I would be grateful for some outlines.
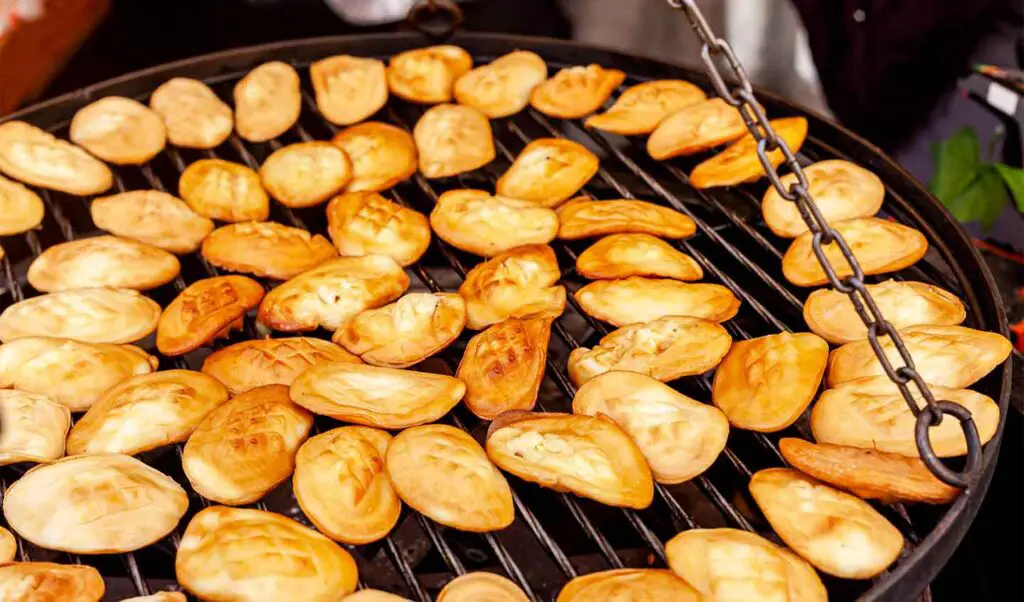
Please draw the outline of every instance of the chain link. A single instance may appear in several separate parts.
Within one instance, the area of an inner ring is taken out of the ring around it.
[[[671,7],[684,11],[692,27],[702,44],[701,57],[714,89],[721,98],[739,111],[750,133],[756,142],[756,154],[772,186],[781,197],[795,204],[812,234],[812,249],[833,288],[849,297],[857,313],[868,329],[868,340],[885,373],[894,383],[916,419],[915,438],[922,459],[931,472],[949,485],[966,488],[980,463],[981,445],[977,430],[970,412],[961,406],[947,401],[936,401],[930,389],[916,370],[913,360],[900,334],[884,316],[866,288],[864,272],[844,238],[826,222],[809,191],[809,183],[794,153],[785,141],[773,129],[763,108],[757,101],[750,81],[730,46],[724,39],[716,37],[694,0],[667,0]],[[965,468],[961,473],[951,470],[936,456],[928,436],[928,429],[942,422],[945,413],[960,421],[967,442],[968,456]],[[825,245],[835,244],[848,264],[850,275],[841,277],[825,253]],[[787,189],[769,155],[777,150],[783,157],[781,162],[796,179]],[[904,364],[896,367],[886,351],[882,337],[886,337]],[[731,89],[718,65],[720,61],[728,70],[728,79],[734,83]],[[911,389],[912,383],[925,405],[920,406]]]

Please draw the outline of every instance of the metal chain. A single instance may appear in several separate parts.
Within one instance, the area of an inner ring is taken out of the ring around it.
[[[786,200],[794,202],[812,234],[812,248],[830,283],[837,291],[848,295],[857,313],[868,329],[868,340],[885,373],[895,384],[916,419],[915,438],[921,458],[932,473],[946,484],[961,488],[967,487],[980,463],[981,443],[971,413],[962,406],[946,401],[936,401],[932,392],[916,370],[913,360],[898,331],[884,316],[866,288],[864,272],[842,235],[827,223],[810,193],[807,179],[795,155],[786,142],[773,129],[764,110],[757,101],[750,81],[730,46],[724,39],[716,37],[694,0],[666,0],[674,8],[683,10],[702,44],[701,57],[715,90],[720,97],[738,110],[755,141],[757,156],[775,191]],[[959,420],[967,441],[967,459],[964,470],[958,472],[950,469],[936,456],[928,436],[928,428],[941,424],[944,414],[949,414]],[[849,265],[852,274],[841,278],[825,253],[824,245],[835,244]],[[768,153],[779,151],[783,157],[783,163],[797,179],[787,189]],[[893,364],[879,340],[883,335],[888,337],[903,363],[898,367]],[[724,63],[735,83],[731,90],[718,66],[716,59]],[[924,408],[919,407],[910,388],[910,384],[916,387],[925,404]]]

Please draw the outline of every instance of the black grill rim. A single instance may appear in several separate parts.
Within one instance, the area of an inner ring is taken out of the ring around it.
[[[890,197],[915,221],[949,265],[980,327],[1008,336],[1005,312],[992,274],[966,234],[949,212],[914,178],[874,145],[809,109],[759,89],[755,93],[775,115],[802,115],[808,118],[811,135],[817,145],[874,170],[885,183]],[[0,123],[18,118],[50,130],[65,126],[78,109],[101,96],[116,94],[134,97],[149,92],[172,76],[187,76],[213,83],[231,78],[265,61],[277,59],[301,65],[332,54],[385,55],[434,43],[418,33],[388,33],[325,37],[274,43],[218,52],[126,74],[35,105],[0,118]],[[998,396],[994,396],[1000,408],[1001,418],[995,437],[985,446],[984,457],[976,483],[951,505],[926,538],[859,599],[905,601],[920,593],[948,560],[970,526],[986,494],[993,475],[1008,409],[1012,363],[1007,359],[998,378]],[[449,42],[462,46],[475,57],[500,55],[516,49],[533,50],[550,62],[564,64],[596,63],[625,71],[630,78],[681,77],[710,90],[710,80],[698,70],[605,48],[546,38],[499,34],[459,32]],[[124,555],[130,577],[139,573],[131,554]],[[442,542],[437,551],[458,563],[448,546]],[[682,36],[686,29],[680,21]]]

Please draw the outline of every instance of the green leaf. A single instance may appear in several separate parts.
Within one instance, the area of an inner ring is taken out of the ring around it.
[[[1024,169],[1011,167],[1002,163],[997,163],[995,167],[1014,199],[1019,211],[1024,212]]]
[[[977,136],[971,128],[963,127],[945,140],[933,145],[932,150],[936,163],[936,171],[930,185],[931,191],[941,200],[948,205],[952,202],[977,178],[980,166],[980,146]]]
[[[952,214],[961,222],[979,221],[986,230],[994,224],[1010,197],[999,173],[994,166],[986,165],[979,168],[977,175],[956,198],[951,201],[942,200]]]

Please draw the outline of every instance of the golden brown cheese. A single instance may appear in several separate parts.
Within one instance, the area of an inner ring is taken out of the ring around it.
[[[880,210],[886,190],[880,179],[873,173],[855,164],[841,160],[820,161],[803,168],[809,186],[808,190],[823,217],[830,224],[849,219],[874,216]],[[792,238],[809,231],[795,203],[784,199],[773,187],[769,187],[763,198],[762,209],[766,224],[776,234],[783,237]],[[798,180],[794,174],[786,174],[780,180],[787,191]]]
[[[720,324],[697,318],[671,316],[645,323],[627,325],[608,334],[593,348],[580,347],[572,351],[568,359],[569,378],[578,386],[597,375],[616,370],[635,372],[666,382],[684,376],[703,373],[717,366],[729,349],[733,339]]]
[[[116,164],[144,164],[162,151],[166,144],[166,128],[160,116],[153,110],[133,99],[117,96],[109,96],[93,102],[77,111],[70,122],[69,135],[71,141],[81,146],[100,159]]]
[[[225,336],[233,329],[240,329],[246,312],[258,305],[264,296],[264,289],[258,282],[246,277],[233,275],[208,278],[192,283],[172,301],[161,316],[157,330],[156,343],[158,349],[165,355],[183,355],[221,336]]]
[[[466,347],[457,371],[457,377],[466,384],[465,404],[474,414],[486,420],[492,420],[503,412],[511,410],[531,410],[535,405],[539,388],[543,379],[552,319],[548,318],[536,318],[525,320],[510,318],[489,327],[482,332],[472,337]]]
[[[162,591],[151,595],[135,597],[123,600],[120,602],[187,602],[185,595],[179,592]]]
[[[47,396],[15,390],[0,390],[0,424],[4,425],[0,433],[0,466],[17,462],[33,462],[46,463],[57,459],[64,455],[65,440],[71,423],[69,409]]]
[[[523,149],[509,168],[496,182],[496,195],[530,201],[544,207],[557,206],[578,192],[598,171],[599,159],[583,145],[564,138],[543,138],[533,140]]]
[[[735,316],[741,303],[728,288],[717,284],[703,283],[686,283],[668,279],[633,276],[624,279],[595,281],[580,288],[574,295],[583,311],[600,320],[618,326],[640,322],[647,322],[666,316],[690,316],[723,323]]]
[[[432,422],[447,414],[465,394],[465,385],[459,380],[450,376],[430,373],[337,362],[317,364],[299,375],[291,385],[290,394],[293,401],[315,413],[352,423],[390,429],[399,429]]]
[[[130,552],[159,541],[174,529],[188,508],[188,495],[174,480],[130,456],[117,454],[95,454],[66,458],[32,468],[6,490],[3,502],[3,512],[8,524],[23,538],[45,548],[79,554],[102,554]]]
[[[371,589],[362,589],[343,598],[342,602],[411,602],[406,598],[382,591]]]
[[[0,125],[0,171],[6,175],[30,185],[56,190],[79,196],[95,195],[108,190],[113,184],[113,174],[107,166],[80,147],[56,137],[23,121],[11,120]]]
[[[317,107],[324,118],[337,125],[349,125],[362,121],[375,113],[384,106],[388,97],[388,89],[386,80],[384,63],[377,59],[341,55],[337,55],[314,62],[310,67],[310,75],[316,96]]]
[[[261,65],[252,70],[235,85],[233,92],[235,108],[235,126],[240,137],[252,142],[264,142],[279,136],[291,128],[298,118],[301,110],[301,101],[300,80],[297,72],[291,65],[278,61],[272,61]]]
[[[183,201],[167,193],[155,190],[138,190],[94,199],[90,206],[90,213],[96,226],[115,235],[145,243],[178,254],[190,253],[198,249],[202,241],[215,228],[212,220],[197,214]]]
[[[287,145],[273,152],[264,162],[259,171],[262,184],[271,196],[287,207],[302,208],[319,204],[341,191],[352,180],[352,166],[348,156],[340,146],[326,141],[310,141]]]
[[[0,236],[7,236],[21,233],[36,228],[42,221],[44,214],[44,204],[40,197],[30,189],[20,183],[0,175]]]
[[[731,186],[742,183],[756,181],[765,175],[764,169],[756,153],[757,144],[752,135],[747,133],[720,153],[706,160],[694,168],[690,175],[690,183],[698,189],[725,186]],[[807,136],[807,120],[801,116],[771,120],[770,124],[780,138],[784,140],[793,153],[798,152]],[[776,167],[785,159],[781,151],[777,149],[768,152],[768,158],[771,164]]]
[[[458,291],[466,302],[468,327],[477,330],[512,317],[519,318],[556,317],[563,312],[566,300],[564,287],[554,285],[561,276],[554,251],[546,245],[531,245],[512,249],[474,267],[466,276]]]
[[[603,113],[591,116],[585,120],[584,126],[624,135],[649,134],[667,117],[685,108],[705,101],[706,95],[701,89],[687,81],[670,79],[644,82],[626,89],[609,109]]]
[[[12,562],[17,558],[18,552],[18,543],[12,533],[6,528],[0,527],[0,565],[4,565]]]
[[[360,363],[359,359],[339,346],[320,339],[304,337],[244,341],[222,348],[207,356],[203,363],[202,372],[219,380],[233,395],[258,387],[276,384],[290,386],[298,375],[311,366],[325,362],[345,362]]]
[[[920,282],[891,280],[875,284],[868,284],[866,288],[887,320],[898,329],[919,325],[958,325],[966,318],[965,306],[955,295],[936,286]],[[859,317],[847,295],[830,289],[821,289],[811,293],[804,304],[803,315],[809,329],[834,345],[867,339],[867,328]]]
[[[358,579],[356,563],[348,552],[326,537],[283,515],[265,511],[214,506],[203,510],[192,518],[184,532],[175,560],[175,571],[178,582],[202,599],[241,602],[255,602],[267,600],[301,600],[305,602],[335,602],[341,597],[355,590]]]
[[[510,525],[514,519],[514,509],[511,490],[504,477],[493,464],[479,444],[468,433],[451,426],[434,424],[407,429],[398,434],[388,445],[385,462],[387,476],[401,499],[412,508],[438,523],[464,531],[485,532],[500,530]]]
[[[528,105],[532,90],[547,79],[547,65],[541,57],[533,52],[517,50],[497,58],[490,63],[476,68],[460,77],[455,83],[453,93],[459,103],[478,109],[489,118],[496,119],[509,116],[519,112]]]
[[[100,602],[105,592],[105,584],[103,578],[95,568],[85,565],[72,565],[43,562],[17,562],[0,567],[0,598],[8,602]]]
[[[447,584],[438,595],[437,602],[526,602],[528,599],[524,592],[514,583],[506,578],[490,572],[479,571],[465,574],[455,578]]]
[[[396,526],[401,514],[401,502],[385,473],[385,454],[392,438],[386,431],[360,426],[348,426],[333,429],[311,438],[300,447],[295,459],[295,469],[292,485],[299,506],[320,531],[338,541],[349,544],[366,544],[383,538]]]
[[[818,392],[828,359],[828,344],[812,333],[783,333],[736,342],[716,370],[712,396],[713,403],[724,412],[730,423],[738,428],[763,432],[776,432],[793,424],[810,404]]]
[[[455,81],[472,69],[472,57],[462,48],[451,45],[439,45],[409,50],[396,54],[390,58],[387,70],[387,82],[389,90],[395,95],[412,102],[427,104],[447,102],[452,99],[452,89]]]
[[[703,270],[697,262],[665,241],[648,234],[636,233],[632,234],[614,234],[603,237],[580,254],[576,262],[577,273],[589,279],[610,279],[627,278],[633,276],[647,276],[669,278],[682,281],[700,280],[703,276]]]
[[[505,413],[493,422],[488,430],[486,445],[487,454],[497,466],[521,478],[561,492],[569,492],[613,506],[642,509],[650,505],[653,499],[653,478],[644,455],[628,435],[612,420],[605,416],[592,417],[569,414],[520,412]]]
[[[622,199],[614,200],[594,200],[583,198],[576,198],[560,207],[557,211],[560,223],[558,238],[566,240],[573,240],[618,233],[644,233],[663,238],[680,239],[692,236],[697,228],[694,221],[689,217],[670,208],[643,201]]]
[[[175,146],[191,148],[208,149],[220,146],[231,134],[234,127],[234,119],[232,109],[225,103],[202,81],[189,78],[175,77],[160,85],[150,97],[150,107],[163,119],[167,132],[167,139]]]
[[[208,414],[189,437],[182,454],[182,468],[194,490],[205,498],[227,505],[241,505],[256,502],[291,475],[295,467],[295,455],[300,445],[304,442],[313,423],[313,415],[290,400],[288,386],[270,385],[249,390],[228,401]]]
[[[725,447],[729,431],[729,424],[722,412],[713,407],[690,398],[654,379],[637,373],[616,371],[606,373],[589,380],[580,387],[572,401],[573,414],[596,416],[604,415],[612,419],[632,438],[646,458],[656,482],[674,484],[690,480],[708,469]]]
[[[68,455],[107,453],[135,454],[152,449],[185,441],[205,417],[228,399],[229,395],[226,389],[212,377],[188,370],[169,370],[130,378],[109,389],[99,399],[73,427],[66,442]]]
[[[580,118],[597,110],[611,94],[625,80],[625,73],[615,69],[606,69],[596,64],[585,66],[574,66],[561,69],[556,74],[533,89],[530,98],[531,106],[546,115],[558,118],[571,119]]]
[[[219,159],[201,159],[189,165],[179,178],[179,195],[196,213],[212,219],[229,222],[264,221],[269,217],[269,200],[263,188],[258,174],[247,166]]]
[[[345,188],[347,192],[368,191],[382,191],[412,176],[417,170],[417,154],[416,145],[410,133],[403,129],[389,124],[378,122],[366,122],[346,128],[334,136],[332,142],[344,150],[352,165],[352,178]]]
[[[117,287],[141,290],[148,290],[170,282],[180,272],[180,263],[175,256],[161,249],[131,240],[114,236],[103,235],[61,243],[48,248],[33,261],[29,267],[27,277],[30,284],[37,290],[43,292],[58,292],[72,289],[102,287]]]
[[[414,210],[396,203],[374,192],[349,192],[338,196],[331,200],[327,207],[328,233],[341,256],[388,255],[403,266],[412,264],[422,256],[430,243],[430,227],[427,217]]]
[[[748,132],[740,112],[720,98],[712,98],[687,107],[672,114],[660,122],[649,137],[646,146],[648,154],[654,159],[664,160],[679,156],[688,156],[736,140]]]
[[[307,230],[286,226],[273,222],[246,222],[223,226],[213,231],[203,242],[202,255],[212,265],[232,271],[248,273],[260,277],[282,280],[286,280],[316,267],[326,261],[337,256],[333,245],[323,236],[310,234]]]
[[[430,215],[430,223],[436,235],[456,248],[485,257],[490,257],[520,246],[549,243],[556,237],[558,229],[558,217],[554,210],[523,200],[491,195],[481,190],[458,189],[444,192],[437,201]]]
[[[704,599],[684,581],[669,570],[661,569],[614,569],[589,574],[574,578],[565,585],[559,594],[556,602],[591,602],[612,600],[626,602],[658,601],[691,602],[700,602]]]
[[[924,256],[928,248],[928,241],[918,230],[890,221],[873,217],[847,220],[833,224],[833,228],[843,237],[866,276],[897,271],[914,264]],[[799,286],[819,286],[830,282],[812,249],[812,234],[808,232],[797,237],[787,250],[782,261],[783,274],[790,282]],[[840,278],[852,275],[853,271],[837,244],[833,242],[823,246],[824,253]]]
[[[432,107],[423,114],[414,127],[413,136],[418,154],[419,170],[427,178],[439,178],[452,176],[477,169],[491,162],[496,157],[491,129],[486,116],[475,109],[460,105],[442,104]]]
[[[361,257],[344,257],[333,259],[278,286],[267,294],[260,306],[258,316],[260,322],[276,330],[287,331],[311,331],[320,326],[334,331],[344,322],[364,310],[381,306],[398,298],[409,287],[409,277],[392,258],[382,255],[368,255]]]
[[[0,314],[0,340],[9,342],[15,339],[31,336],[44,336],[74,339],[85,342],[102,343],[129,343],[144,338],[155,330],[161,313],[160,305],[132,289],[100,288],[86,288],[47,294],[26,299],[10,306]]]

